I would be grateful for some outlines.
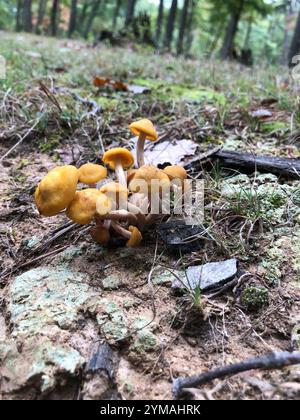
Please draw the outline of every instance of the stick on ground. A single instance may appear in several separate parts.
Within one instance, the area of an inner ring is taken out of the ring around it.
[[[296,159],[272,156],[261,156],[250,153],[226,150],[217,147],[212,149],[211,149],[195,158],[186,164],[185,167],[188,170],[192,169],[197,171],[204,165],[207,158],[211,158],[211,160],[219,160],[222,166],[228,168],[237,170],[242,173],[247,173],[257,171],[271,173],[281,176],[288,179],[300,179],[300,160]]]
[[[300,352],[286,352],[276,352],[260,357],[246,360],[242,362],[221,367],[212,370],[201,374],[190,377],[179,377],[173,381],[172,391],[175,398],[179,398],[185,395],[186,393],[185,389],[197,387],[218,378],[218,379],[235,375],[239,373],[255,369],[271,370],[272,369],[280,369],[286,366],[298,364],[300,363]]]

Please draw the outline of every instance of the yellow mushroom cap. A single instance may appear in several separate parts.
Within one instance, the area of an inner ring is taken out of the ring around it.
[[[129,184],[129,189],[133,192],[140,192],[141,187],[139,181],[140,180],[145,180],[150,193],[151,183],[152,180],[159,180],[160,184],[159,190],[170,187],[170,180],[168,176],[164,172],[153,165],[145,165],[138,169]],[[145,191],[141,191],[141,192],[145,193]]]
[[[137,228],[134,226],[129,226],[128,230],[129,230],[132,234],[129,240],[127,241],[126,246],[129,247],[135,247],[139,245],[143,238],[141,233],[138,228]]]
[[[141,119],[141,120],[134,122],[128,126],[133,135],[138,136],[142,133],[146,135],[146,139],[153,141],[157,141],[158,135],[153,124],[150,120],[146,119]]]
[[[105,228],[101,226],[93,226],[90,231],[90,233],[94,241],[99,244],[104,244],[108,243],[110,239],[110,235],[109,231]]]
[[[168,166],[163,169],[163,172],[168,176],[170,180],[177,179],[183,180],[187,179],[187,174],[186,170],[182,167],[177,165],[171,165],[173,166]]]
[[[85,184],[93,184],[103,179],[107,176],[107,169],[104,167],[100,165],[91,163],[87,163],[83,165],[78,169],[79,173],[79,182],[81,182]]]
[[[100,216],[104,216],[108,214],[112,209],[112,203],[110,199],[106,195],[99,191],[101,195],[98,198],[96,204],[96,214]]]
[[[67,208],[70,203],[73,199],[76,191],[79,175],[77,168],[70,165],[59,167],[57,167],[51,170],[42,180],[39,184],[35,192],[35,201],[40,214],[48,217],[56,215],[61,211]]]
[[[96,203],[98,198],[103,195],[99,190],[90,188],[92,189],[88,189],[77,191],[74,198],[71,202],[67,209],[66,214],[71,220],[79,224],[88,224],[92,221],[95,216],[96,212]]]
[[[128,199],[128,193],[129,193],[128,189],[119,183],[117,182],[110,182],[108,183],[103,185],[100,189],[101,192],[107,196],[110,200],[118,202],[121,200],[124,201]]]
[[[114,148],[104,153],[104,154],[102,159],[104,163],[108,165],[110,168],[114,170],[116,165],[116,162],[120,162],[124,170],[125,169],[129,169],[134,163],[134,158],[130,151],[124,148]]]

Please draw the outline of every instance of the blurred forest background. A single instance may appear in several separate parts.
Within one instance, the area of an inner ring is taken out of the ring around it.
[[[266,62],[270,64],[292,64],[292,58],[300,51],[300,26],[299,1],[293,0],[127,0],[0,0],[0,29],[30,32],[42,35],[75,38],[84,38],[94,43],[104,41],[118,45],[128,41],[146,44],[159,51],[168,51],[180,55],[209,58],[235,59],[247,65],[251,65],[256,62]]]

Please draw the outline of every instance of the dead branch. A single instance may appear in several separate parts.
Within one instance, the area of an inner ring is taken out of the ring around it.
[[[175,398],[183,397],[188,392],[184,389],[197,387],[216,379],[233,376],[239,373],[255,369],[271,370],[272,369],[281,369],[286,366],[293,365],[300,363],[300,352],[276,352],[260,357],[246,360],[238,363],[220,367],[204,373],[190,377],[179,377],[173,381],[172,391]]]
[[[242,172],[249,171],[258,171],[272,173],[286,178],[299,179],[300,177],[300,160],[296,159],[268,156],[258,156],[254,154],[232,151],[221,150],[213,155],[213,159],[219,159],[222,165],[231,168],[235,168]]]
[[[222,166],[228,168],[236,169],[243,173],[247,173],[257,171],[271,173],[290,179],[300,179],[300,159],[296,159],[268,156],[260,156],[250,153],[234,151],[224,150],[219,147],[216,147],[200,155],[189,162],[184,166],[188,170],[192,169],[196,170],[200,169],[206,162],[208,158],[215,160],[219,160]]]

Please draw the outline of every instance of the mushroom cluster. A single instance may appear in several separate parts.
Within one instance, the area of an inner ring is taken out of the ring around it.
[[[106,166],[90,163],[86,163],[78,169],[74,166],[69,165],[53,168],[40,182],[35,192],[35,201],[40,214],[47,217],[56,215],[62,211],[74,222],[83,225],[93,224],[90,230],[91,235],[94,241],[100,244],[107,244],[112,234],[116,234],[127,239],[126,247],[137,247],[143,239],[142,232],[157,220],[158,216],[163,212],[163,202],[162,197],[165,190],[171,190],[183,184],[187,176],[186,171],[180,166],[168,166],[162,170],[153,165],[145,164],[144,155],[145,140],[156,141],[158,136],[152,122],[147,119],[142,119],[131,124],[129,128],[132,134],[138,137],[136,149],[136,166],[134,157],[130,151],[124,148],[114,148],[106,151],[102,157],[102,161]],[[116,179],[103,183],[107,176],[107,167],[114,171]],[[80,183],[86,185],[88,188],[77,188]],[[153,201],[153,194],[158,199]]]

